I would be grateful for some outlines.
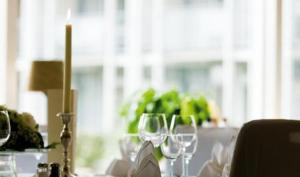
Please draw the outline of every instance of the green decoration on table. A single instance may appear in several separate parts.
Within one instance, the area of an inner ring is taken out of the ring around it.
[[[35,121],[32,115],[28,113],[18,113],[17,111],[8,109],[4,106],[0,106],[0,111],[5,109],[8,113],[11,127],[11,133],[9,138],[7,142],[2,146],[0,148],[1,151],[8,150],[24,151],[26,149],[40,149],[44,148],[44,142],[42,137],[38,130],[38,125]],[[53,147],[50,145],[46,147]]]
[[[134,96],[131,101],[127,102],[121,107],[120,114],[121,117],[127,119],[127,133],[138,133],[138,125],[140,117],[143,113],[165,113],[168,124],[169,126],[171,121],[173,114],[186,115],[193,115],[198,126],[201,126],[203,122],[210,120],[210,114],[207,100],[204,96],[200,96],[196,97],[185,93],[183,95],[176,90],[170,90],[164,93],[160,93],[151,88],[139,94]],[[161,152],[157,151],[157,157],[161,157]],[[182,124],[189,123],[183,120]]]

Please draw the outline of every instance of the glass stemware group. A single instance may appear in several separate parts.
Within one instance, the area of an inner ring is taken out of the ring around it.
[[[192,115],[186,116],[177,115],[173,115],[170,126],[167,125],[166,117],[165,114],[145,113],[141,116],[138,127],[139,136],[142,141],[151,141],[155,147],[161,147],[161,151],[164,156],[168,161],[171,169],[169,171],[171,177],[173,176],[173,165],[177,158],[181,155],[183,160],[182,162],[183,166],[182,171],[182,177],[188,177],[188,166],[189,162],[196,150],[198,142],[197,137],[197,126],[194,118]]]

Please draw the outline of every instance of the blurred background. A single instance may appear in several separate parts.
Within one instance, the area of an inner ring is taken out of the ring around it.
[[[264,117],[277,118],[281,117],[296,119],[300,117],[300,49],[300,0],[272,0],[268,1],[254,0],[63,0],[1,0],[0,5],[0,102],[18,110],[32,113],[41,125],[47,125],[46,97],[43,93],[31,92],[27,89],[30,66],[32,60],[64,59],[64,28],[68,8],[72,9],[73,39],[73,87],[79,91],[78,105],[77,136],[77,168],[89,172],[102,172],[119,151],[117,141],[110,140],[125,132],[124,127],[125,122],[119,118],[120,105],[138,91],[151,87],[161,91],[173,89],[194,94],[200,93],[220,107],[222,117],[227,118],[229,126],[240,126],[246,121]]]

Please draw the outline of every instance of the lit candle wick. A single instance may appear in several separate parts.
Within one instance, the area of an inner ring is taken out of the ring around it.
[[[67,14],[67,23],[70,23],[71,15],[71,9],[69,7]]]

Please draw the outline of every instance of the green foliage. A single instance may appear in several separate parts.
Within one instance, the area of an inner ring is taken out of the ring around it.
[[[27,113],[23,113],[21,114],[13,110],[8,109],[4,106],[0,106],[0,111],[3,110],[7,110],[8,112],[10,122],[11,130],[11,134],[7,142],[2,146],[1,146],[0,150],[4,150],[8,149],[20,151],[31,148],[35,148],[37,149],[44,148],[44,144],[43,139],[41,135],[35,127],[38,127],[34,121],[32,117],[32,116]]]
[[[84,135],[82,134],[77,137],[76,150],[77,150],[76,155],[76,164],[77,162],[79,166],[84,167],[94,167],[96,166],[98,161],[103,157],[104,153],[104,141],[101,137],[93,135]]]
[[[187,94],[181,94],[176,90],[170,90],[166,92],[162,93],[158,93],[158,92],[151,88],[141,93],[138,97],[130,102],[125,103],[121,108],[120,116],[128,120],[127,129],[128,133],[136,133],[138,132],[137,128],[140,116],[144,113],[162,113],[166,114],[166,118],[169,125],[173,114],[188,115],[194,115],[197,125],[201,125],[205,121],[210,120],[210,113],[208,107],[207,99],[203,96],[193,97]],[[183,124],[188,122],[183,121]]]
[[[141,93],[135,98],[130,102],[125,103],[121,108],[120,112],[120,116],[128,120],[127,129],[128,133],[138,133],[138,123],[140,118],[143,113],[165,113],[168,124],[169,125],[174,114],[183,115],[194,115],[196,123],[200,126],[204,121],[208,121],[210,118],[210,113],[208,107],[208,103],[205,97],[203,96],[194,97],[187,94],[181,94],[176,90],[170,90],[163,93],[159,93],[151,88]],[[188,123],[184,119],[182,124]],[[156,151],[157,155],[161,153],[160,151]],[[158,155],[159,158],[162,155]]]
[[[54,149],[58,146],[62,144],[59,142],[54,142],[50,144],[43,148],[48,149]]]

